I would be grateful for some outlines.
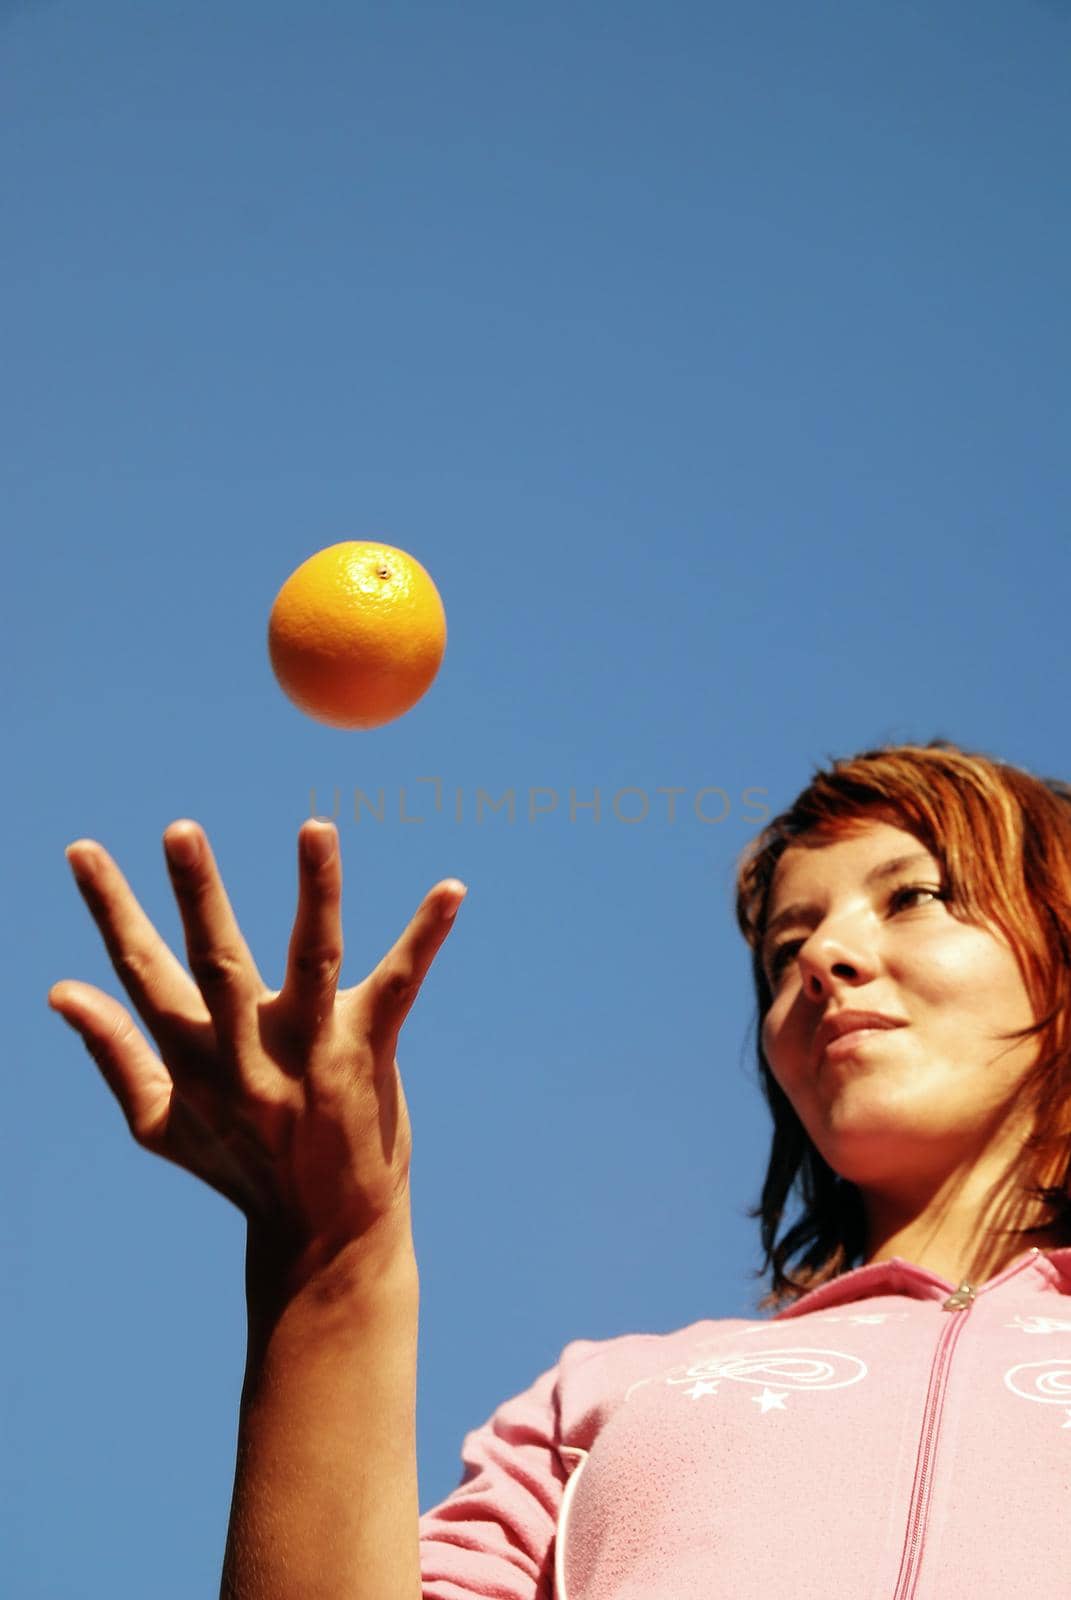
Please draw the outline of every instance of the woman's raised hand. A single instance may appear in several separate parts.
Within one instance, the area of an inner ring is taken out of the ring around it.
[[[395,1054],[399,1033],[467,890],[457,879],[442,880],[429,891],[401,936],[362,982],[342,992],[341,857],[333,824],[309,820],[299,831],[299,895],[283,988],[268,990],[239,929],[206,836],[197,823],[185,820],[169,825],[163,843],[183,923],[191,978],[137,902],[115,862],[99,844],[85,838],[68,847],[68,859],[119,977],[159,1052],[153,1049],[127,1009],[99,988],[67,978],[51,986],[48,1003],[77,1029],[123,1111],[136,1143],[195,1174],[234,1203],[302,1280],[408,1203],[411,1128]]]

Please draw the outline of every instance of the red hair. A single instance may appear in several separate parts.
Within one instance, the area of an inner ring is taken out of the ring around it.
[[[773,998],[761,957],[770,891],[777,863],[787,847],[826,843],[875,820],[910,831],[941,864],[954,916],[1000,930],[1015,953],[1034,1009],[1035,1024],[1008,1037],[1039,1037],[1039,1054],[1022,1087],[1026,1107],[1034,1111],[1034,1130],[1025,1143],[1015,1177],[1027,1180],[1022,1190],[1055,1211],[1047,1224],[1008,1231],[1026,1235],[1054,1225],[1071,1233],[1071,786],[935,738],[927,745],[891,745],[833,761],[751,843],[737,865],[736,918],[750,948],[757,1005],[756,1042],[760,1085],[775,1120],[770,1157],[760,1203],[746,1213],[760,1220],[765,1262],[755,1276],[771,1275],[771,1285],[759,1308],[778,1307],[861,1262],[865,1248],[865,1221],[860,1191],[837,1175],[820,1155],[772,1073],[761,1045],[761,1029]],[[802,1216],[777,1240],[786,1201],[794,1185],[802,1201]],[[1062,1176],[1056,1186],[1043,1181],[1054,1169],[1054,1157]],[[802,1251],[801,1263],[790,1274],[787,1260]]]

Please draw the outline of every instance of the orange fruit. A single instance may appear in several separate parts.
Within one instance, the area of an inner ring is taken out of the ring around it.
[[[271,665],[283,691],[300,710],[317,721],[348,729],[376,727],[402,716],[426,693],[438,671],[446,645],[446,616],[438,590],[426,570],[414,557],[391,545],[368,541],[344,541],[318,551],[295,570],[278,591],[269,620],[268,640]]]

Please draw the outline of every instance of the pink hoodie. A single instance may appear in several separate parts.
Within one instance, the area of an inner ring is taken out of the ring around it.
[[[1071,1248],[1026,1254],[977,1290],[955,1286],[899,1258],[856,1269],[817,1289],[771,1318],[704,1320],[674,1333],[570,1342],[556,1364],[464,1439],[462,1484],[421,1518],[423,1600],[829,1600],[1067,1600],[1071,1593],[1067,1538],[1071,1507]]]

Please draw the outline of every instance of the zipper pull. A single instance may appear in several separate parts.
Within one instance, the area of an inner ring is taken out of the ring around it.
[[[949,1311],[969,1308],[975,1297],[975,1290],[969,1282],[964,1279],[954,1293],[949,1296],[942,1304],[942,1308]]]

